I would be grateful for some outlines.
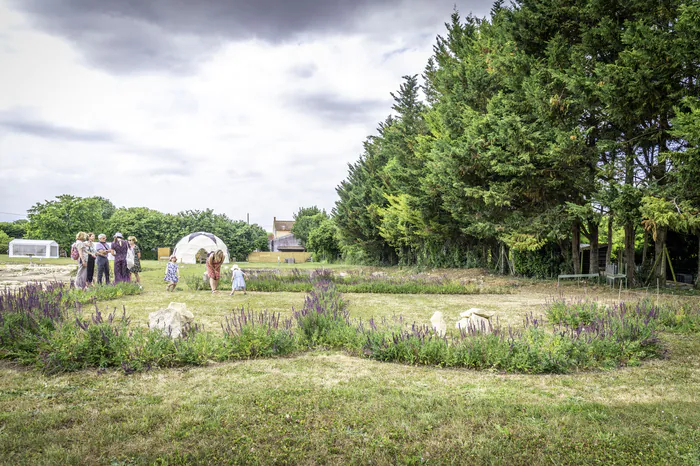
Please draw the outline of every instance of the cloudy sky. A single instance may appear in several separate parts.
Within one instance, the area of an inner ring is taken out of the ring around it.
[[[108,197],[117,207],[143,206],[166,212],[211,208],[236,220],[247,218],[270,230],[273,216],[287,220],[302,206],[316,205],[330,211],[336,199],[335,187],[347,176],[347,164],[358,159],[363,141],[391,111],[390,93],[397,90],[405,74],[420,74],[455,5],[462,15],[487,16],[492,2],[473,0],[145,0],[0,0],[0,213],[0,221],[17,220],[30,206],[61,194]]]

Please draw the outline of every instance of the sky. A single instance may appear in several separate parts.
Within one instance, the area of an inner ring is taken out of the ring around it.
[[[337,198],[335,189],[347,175],[348,164],[359,159],[363,142],[392,111],[391,92],[397,92],[404,75],[421,74],[454,8],[462,15],[488,16],[492,2],[470,0],[173,0],[0,0],[0,222],[21,219],[32,205],[65,194],[106,197],[118,207],[147,207],[167,213],[210,208],[235,220],[247,220],[271,230],[273,217],[290,220],[300,207],[317,206],[330,212]]]

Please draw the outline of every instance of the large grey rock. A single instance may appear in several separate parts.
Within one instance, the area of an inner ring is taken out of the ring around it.
[[[162,329],[163,333],[173,338],[177,338],[182,335],[185,324],[190,323],[194,320],[194,315],[186,309],[186,305],[182,303],[171,302],[168,307],[149,314],[149,329]]]
[[[490,320],[493,315],[479,308],[472,308],[465,311],[460,314],[461,319],[457,321],[455,327],[459,329],[461,328],[465,329],[471,326],[479,330],[488,330]]]
[[[443,315],[440,311],[436,311],[430,319],[433,330],[440,336],[444,336],[446,332],[446,324]]]

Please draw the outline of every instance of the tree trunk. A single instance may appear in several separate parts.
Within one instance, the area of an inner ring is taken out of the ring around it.
[[[642,262],[642,266],[646,265],[648,249],[648,232],[645,228],[643,234],[643,245]]]
[[[666,283],[666,259],[664,250],[667,234],[667,227],[657,227],[655,243],[655,259],[656,265],[654,274],[660,286],[664,287]]]
[[[625,239],[625,250],[627,273],[626,271],[627,277],[628,287],[634,286],[635,282],[635,225],[631,222],[627,222],[624,227]]]
[[[572,250],[572,257],[574,274],[581,274],[580,265],[580,225],[578,221],[575,221],[572,226],[572,244],[571,242]]]
[[[611,212],[608,219],[607,240],[606,263],[606,267],[611,264],[611,257],[613,246],[613,229],[614,217],[612,212]]]
[[[502,241],[500,247],[500,260],[499,258],[500,264],[500,274],[503,275],[505,274],[505,259],[506,261],[505,252],[505,245]]]
[[[570,253],[570,249],[568,241],[561,240],[558,240],[559,247],[563,261],[564,264],[570,264],[571,262]],[[568,268],[562,271],[569,273],[569,269]]]
[[[698,269],[696,277],[695,286],[696,288],[700,288],[700,230],[697,235],[698,237]]]
[[[594,274],[599,273],[599,265],[598,261],[599,251],[599,226],[595,220],[588,223],[590,242],[590,260],[589,273]]]

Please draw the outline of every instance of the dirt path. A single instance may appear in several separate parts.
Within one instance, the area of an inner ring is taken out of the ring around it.
[[[0,266],[0,287],[13,287],[21,286],[27,283],[39,281],[54,281],[69,282],[76,272],[76,266],[72,265],[55,265],[33,264],[4,264]]]

